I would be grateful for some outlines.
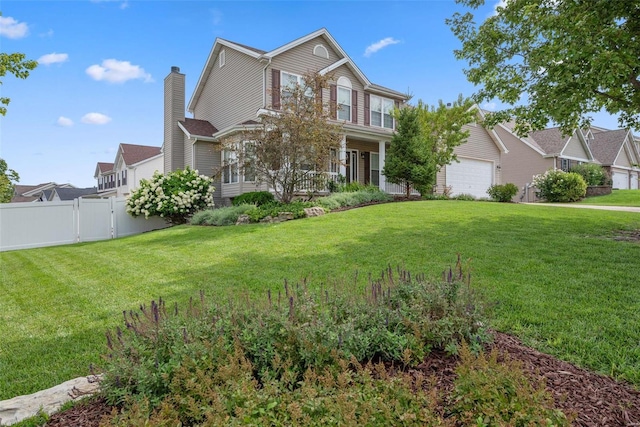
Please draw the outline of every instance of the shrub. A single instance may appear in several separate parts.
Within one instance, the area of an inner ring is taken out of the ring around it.
[[[576,173],[566,172],[559,170],[549,170],[543,174],[534,176],[533,183],[537,188],[537,194],[540,198],[549,202],[574,202],[579,200],[585,196],[587,185],[582,176]]]
[[[252,222],[258,222],[268,216],[276,217],[281,213],[288,212],[293,214],[294,219],[303,218],[305,217],[304,209],[315,206],[313,202],[293,201],[287,204],[276,201],[255,207],[245,212],[249,217]]]
[[[552,396],[545,390],[544,381],[532,385],[525,375],[520,364],[507,359],[504,363],[499,363],[494,349],[488,357],[483,353],[474,356],[464,345],[460,353],[461,362],[456,369],[457,378],[454,383],[454,390],[451,398],[452,406],[451,411],[461,425],[488,426],[569,426],[571,423],[561,411],[554,408]]]
[[[519,189],[514,183],[509,183],[502,185],[491,185],[487,191],[492,200],[499,202],[511,202],[512,198],[518,193]]]
[[[242,205],[227,207],[222,207],[215,209],[200,211],[194,214],[190,221],[191,226],[192,225],[223,226],[230,225],[234,225],[237,221],[239,216],[246,213],[254,208],[255,206],[251,204],[244,204]]]
[[[461,342],[470,342],[478,349],[488,339],[479,298],[471,289],[459,261],[457,267],[445,273],[441,282],[427,282],[423,275],[413,276],[407,271],[387,269],[378,280],[371,279],[365,293],[353,293],[353,283],[334,283],[330,294],[328,288],[313,293],[305,283],[295,286],[285,284],[284,291],[260,301],[244,299],[240,302],[209,304],[201,293],[200,301],[192,301],[186,310],[180,312],[177,306],[168,308],[163,300],[124,314],[125,328],[107,332],[107,353],[103,370],[105,375],[101,386],[109,403],[127,403],[130,398],[138,402],[146,400],[153,409],[171,395],[182,398],[173,388],[187,367],[193,378],[200,371],[209,372],[218,387],[236,379],[230,370],[233,363],[241,364],[246,383],[267,385],[283,381],[285,389],[296,390],[308,371],[320,374],[345,371],[344,360],[362,363],[373,360],[409,366],[418,364],[431,349],[444,349],[454,353]],[[249,398],[238,389],[237,406]]]
[[[242,194],[237,196],[233,198],[232,203],[235,206],[246,204],[251,204],[259,206],[271,203],[275,201],[275,198],[273,194],[267,191],[260,191],[258,192],[251,192]]]
[[[421,196],[423,200],[448,200],[449,198],[450,197],[446,194],[432,193],[426,193]]]
[[[140,180],[140,187],[132,192],[127,198],[126,205],[127,213],[135,217],[143,215],[147,218],[151,216],[161,216],[170,224],[184,224],[196,212],[203,209],[213,207],[213,194],[215,190],[212,184],[212,179],[203,175],[199,175],[198,171],[188,167],[183,170],[177,170],[165,176],[156,171],[150,180]]]
[[[476,197],[474,195],[465,193],[463,193],[450,197],[451,200],[474,201],[476,200]]]
[[[605,170],[600,165],[592,164],[581,164],[573,167],[570,171],[578,174],[582,176],[588,186],[594,186],[605,185],[608,179],[608,176]]]
[[[329,210],[344,207],[356,206],[372,202],[385,202],[393,200],[393,197],[387,194],[375,187],[366,187],[365,189],[355,192],[343,192],[335,193],[325,197],[320,198],[315,201],[315,204]]]

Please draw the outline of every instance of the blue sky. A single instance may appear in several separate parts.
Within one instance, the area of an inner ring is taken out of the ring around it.
[[[426,1],[163,1],[149,0],[107,1],[3,0],[0,8],[0,49],[4,52],[20,52],[41,63],[25,81],[8,75],[3,78],[0,95],[11,98],[6,117],[0,117],[0,156],[21,175],[20,184],[35,184],[52,181],[86,187],[96,185],[93,176],[97,162],[113,162],[118,145],[122,143],[161,146],[163,138],[163,78],[177,65],[186,76],[186,98],[189,99],[216,37],[269,51],[324,26],[371,81],[414,96],[430,104],[455,100],[460,93],[468,97],[475,90],[462,73],[466,63],[455,60],[453,52],[460,44],[443,21],[461,8],[452,0]],[[603,114],[594,116],[594,125],[617,129],[617,119]],[[478,12],[478,17],[489,16],[498,0],[487,0],[487,5]],[[489,109],[501,106],[483,105]]]

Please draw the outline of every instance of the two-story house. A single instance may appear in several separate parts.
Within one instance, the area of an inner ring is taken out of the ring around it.
[[[343,175],[347,180],[376,185],[390,193],[401,193],[402,189],[389,184],[381,173],[385,160],[385,154],[395,126],[391,110],[409,100],[407,95],[371,82],[328,32],[323,28],[270,51],[266,51],[218,38],[213,45],[186,109],[194,117],[185,118],[185,75],[175,66],[164,81],[164,171],[169,172],[189,166],[209,176],[222,172],[226,154],[217,145],[223,139],[257,125],[261,115],[279,110],[281,93],[290,83],[301,83],[304,73],[330,73],[334,78],[330,88],[323,90],[322,99],[337,103],[334,121],[344,124],[339,167],[329,172]],[[240,173],[222,173],[217,175],[215,201],[217,205],[226,204],[233,197],[257,188],[254,176],[244,176]]]
[[[111,196],[124,197],[137,188],[141,179],[150,179],[153,175],[155,171],[163,172],[164,168],[164,163],[163,154],[160,147],[149,146],[121,143],[118,148],[114,163],[109,163],[99,162],[96,167],[94,177],[97,181],[98,193],[104,197]]]

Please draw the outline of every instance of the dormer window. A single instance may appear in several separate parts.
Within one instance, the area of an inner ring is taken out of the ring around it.
[[[219,68],[221,68],[225,65],[226,61],[226,52],[224,49],[220,51],[219,56]]]

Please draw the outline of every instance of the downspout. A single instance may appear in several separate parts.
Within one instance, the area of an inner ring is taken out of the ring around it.
[[[263,69],[263,103],[262,108],[266,110],[266,84],[267,78],[266,71],[270,64],[271,64],[272,58],[269,58],[267,63]]]

